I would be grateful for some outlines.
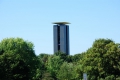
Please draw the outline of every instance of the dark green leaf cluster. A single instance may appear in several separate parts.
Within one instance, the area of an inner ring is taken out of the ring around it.
[[[0,43],[0,80],[29,80],[34,79],[34,75],[37,75],[35,74],[37,67],[38,69],[38,65],[39,61],[37,60],[37,56],[35,55],[33,47],[34,47],[32,43],[27,41],[25,41],[21,38],[5,38],[7,39],[3,39]]]

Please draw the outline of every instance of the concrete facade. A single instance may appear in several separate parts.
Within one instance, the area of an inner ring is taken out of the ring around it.
[[[54,43],[53,41],[54,45],[54,53],[60,51],[68,55],[70,54],[69,47],[70,46],[69,43],[69,26],[65,24],[57,24],[53,26],[53,37]]]

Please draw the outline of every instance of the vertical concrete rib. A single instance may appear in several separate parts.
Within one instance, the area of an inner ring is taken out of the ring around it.
[[[61,26],[60,24],[60,43],[61,41],[60,47],[61,49],[60,50],[65,53],[66,53],[66,27],[65,29],[66,26],[62,24]]]
[[[53,37],[54,35],[53,39],[54,41],[53,42],[54,48],[54,52],[57,52],[58,46],[57,47],[58,43],[57,45],[58,42],[57,37],[58,39],[57,32],[57,25],[54,25],[53,28]]]

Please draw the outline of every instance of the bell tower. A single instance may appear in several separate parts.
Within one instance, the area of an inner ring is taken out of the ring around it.
[[[69,25],[66,25],[71,23],[66,22],[55,22],[52,24],[56,24],[54,25],[53,26],[53,33],[54,47],[54,53],[60,51],[68,55],[70,54],[69,47],[70,46],[69,43]]]

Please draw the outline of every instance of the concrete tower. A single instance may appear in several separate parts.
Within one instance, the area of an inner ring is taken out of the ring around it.
[[[52,24],[56,24],[54,25],[53,26],[53,33],[54,47],[54,53],[60,51],[68,55],[70,54],[69,47],[69,26],[65,24],[71,24],[67,22],[55,22]]]

